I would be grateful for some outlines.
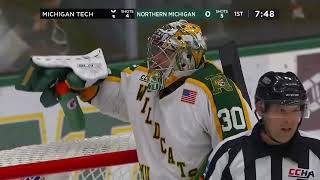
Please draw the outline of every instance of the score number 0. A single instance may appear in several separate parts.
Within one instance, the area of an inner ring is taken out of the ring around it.
[[[211,12],[209,11],[205,11],[205,13],[204,13],[206,18],[209,18],[211,16]],[[224,14],[222,12],[220,15],[220,18],[223,18],[224,16]]]

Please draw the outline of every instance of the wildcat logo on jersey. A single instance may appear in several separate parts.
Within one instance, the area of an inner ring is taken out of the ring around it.
[[[218,86],[223,87],[225,86],[225,83],[223,79],[217,79],[215,82]]]
[[[288,173],[288,177],[292,177],[304,179],[308,179],[312,177],[313,178],[315,177],[314,172],[314,171],[309,169],[295,168],[290,168]]]
[[[222,90],[229,91],[229,92],[234,90],[228,81],[228,80],[226,76],[222,74],[218,74],[214,76],[209,76],[205,78],[207,80],[211,82],[212,87],[212,91],[213,95],[216,95],[222,93]]]

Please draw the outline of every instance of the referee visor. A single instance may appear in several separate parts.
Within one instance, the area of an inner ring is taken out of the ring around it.
[[[301,118],[308,118],[310,117],[309,102],[308,100],[300,101],[302,100],[294,100],[296,101],[288,100],[264,100],[263,103],[265,107],[263,108],[263,109],[267,110],[265,108],[266,107],[268,107],[272,105],[277,105],[279,106],[278,111],[270,113],[269,113],[265,111],[264,114],[266,116],[274,118],[294,117]],[[297,106],[297,109],[288,112],[284,110],[286,106]]]

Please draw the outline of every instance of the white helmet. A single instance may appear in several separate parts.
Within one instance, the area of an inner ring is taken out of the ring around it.
[[[201,30],[199,26],[188,22],[184,20],[180,20],[168,24],[156,30],[148,39],[148,55],[147,62],[149,70],[149,80],[148,91],[157,91],[163,89],[165,86],[165,81],[176,71],[184,71],[198,69],[204,62],[204,54],[207,49]]]

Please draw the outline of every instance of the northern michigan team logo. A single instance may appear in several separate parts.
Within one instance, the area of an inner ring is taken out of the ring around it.
[[[219,79],[215,80],[215,82],[218,86],[223,87],[226,85],[225,81],[222,79]]]
[[[209,81],[210,81],[212,87],[212,91],[213,95],[215,95],[219,94],[223,92],[223,90],[226,91],[233,91],[233,89],[226,76],[222,74],[218,74],[214,76],[209,76],[204,78]]]
[[[290,177],[302,179],[310,179],[308,180],[314,179],[315,175],[314,171],[310,169],[294,168],[290,168],[288,173],[288,177]]]

